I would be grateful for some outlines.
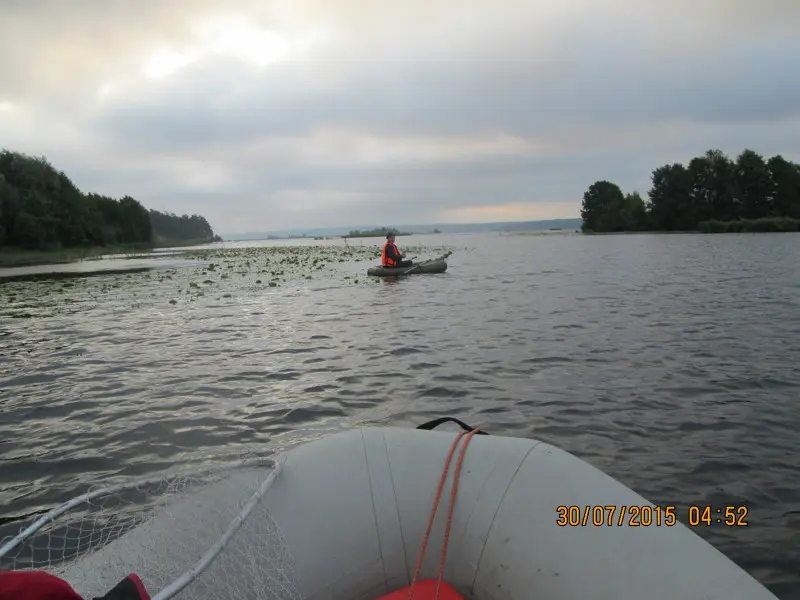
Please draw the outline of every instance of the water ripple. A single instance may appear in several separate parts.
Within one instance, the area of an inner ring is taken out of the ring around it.
[[[46,509],[101,480],[135,476],[221,454],[235,456],[249,449],[279,448],[358,424],[378,423],[411,426],[438,416],[455,416],[496,433],[544,439],[582,457],[660,504],[748,504],[750,528],[699,528],[695,530],[786,600],[800,598],[800,472],[797,468],[800,376],[800,236],[786,235],[709,236],[456,236],[448,240],[457,248],[447,274],[357,285],[334,281],[300,283],[266,292],[247,278],[230,278],[227,291],[177,306],[169,305],[180,268],[166,276],[143,273],[70,280],[70,286],[43,281],[5,284],[15,299],[0,308],[0,500],[7,520]]]

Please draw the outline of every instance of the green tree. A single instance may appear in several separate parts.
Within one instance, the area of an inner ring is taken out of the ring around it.
[[[152,228],[149,215],[146,209],[137,201],[129,196],[125,196],[119,202],[119,209],[121,237],[120,241],[125,244],[145,242],[149,244],[152,242]]]
[[[646,230],[648,226],[648,217],[645,202],[637,190],[633,192],[625,195],[621,212],[621,221],[625,230],[636,231]]]
[[[785,159],[779,154],[769,159],[767,166],[770,173],[771,185],[771,204],[773,216],[784,216],[800,220],[800,166]]]
[[[584,194],[581,212],[583,222],[582,227],[583,231],[605,232],[622,230],[624,226],[622,219],[622,210],[625,200],[624,194],[617,184],[604,180],[593,183]]]
[[[207,220],[198,214],[178,216],[172,213],[165,213],[150,209],[149,214],[153,229],[153,235],[155,243],[166,243],[171,241],[184,242],[210,242],[218,239]]]
[[[762,155],[750,149],[743,150],[733,162],[720,150],[712,149],[690,160],[687,167],[679,163],[663,165],[651,173],[652,185],[645,203],[636,192],[624,195],[616,185],[606,181],[597,181],[585,192],[581,211],[584,231],[613,231],[642,229],[672,231],[676,230],[720,232],[733,231],[800,231],[800,166],[777,154],[765,162]]]
[[[37,249],[45,247],[47,243],[47,237],[42,222],[28,212],[22,212],[15,221],[15,228],[11,236],[10,242],[18,247],[26,249]]]
[[[0,246],[34,249],[50,249],[89,246],[105,246],[119,244],[151,245],[154,239],[155,226],[150,218],[162,216],[167,232],[166,239],[180,241],[188,237],[200,241],[211,241],[216,238],[208,222],[199,215],[178,217],[147,210],[134,198],[126,196],[119,200],[96,194],[83,194],[64,172],[58,171],[44,158],[3,150],[0,154]]]
[[[763,157],[754,151],[746,149],[737,158],[735,165],[735,179],[736,193],[741,204],[742,216],[749,219],[757,219],[765,217],[772,213],[772,206],[773,186],[770,171]]]
[[[383,227],[362,231],[360,230],[352,230],[344,237],[348,238],[371,237],[384,237],[391,232],[398,236],[403,236],[412,235],[408,232],[402,232],[395,228]]]
[[[740,214],[740,203],[735,194],[736,189],[735,170],[734,163],[723,153],[719,150],[709,150],[703,156],[694,158],[689,165],[692,181],[693,206],[688,209],[691,216],[687,215],[684,220],[689,229],[695,229],[700,221],[710,218],[717,218],[723,220],[732,220],[738,218]]]
[[[4,176],[0,173],[0,228],[3,233],[3,237],[0,241],[1,245],[10,244],[11,237],[15,227],[16,221],[20,212],[20,201],[18,192],[14,187],[7,183]]]
[[[651,229],[666,231],[695,229],[697,222],[697,211],[696,202],[693,194],[692,175],[689,170],[679,163],[666,165],[654,170],[651,176],[652,185],[649,195],[648,214]]]

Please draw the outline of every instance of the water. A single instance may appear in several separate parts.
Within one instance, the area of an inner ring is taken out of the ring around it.
[[[358,424],[414,425],[442,415],[455,416],[495,433],[544,439],[582,457],[656,503],[678,505],[680,517],[690,504],[748,505],[749,527],[703,526],[692,528],[783,599],[800,599],[800,473],[796,465],[800,436],[800,236],[789,234],[588,236],[554,234],[530,236],[469,235],[403,237],[401,245],[439,243],[455,249],[448,273],[387,281],[345,280],[341,273],[264,288],[246,274],[220,280],[214,290],[189,302],[173,289],[184,275],[179,268],[171,280],[156,272],[88,278],[65,288],[38,282],[0,285],[0,503],[7,518],[44,510],[101,480],[149,473],[172,465],[194,463],[210,456],[233,457],[258,446],[280,447]],[[344,273],[361,274],[371,262],[339,265]]]

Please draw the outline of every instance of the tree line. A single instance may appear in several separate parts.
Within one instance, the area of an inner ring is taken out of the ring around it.
[[[65,173],[57,170],[43,157],[36,157],[3,149],[0,153],[0,247],[40,250],[52,250],[85,247],[110,247],[117,246],[152,247],[154,243],[209,242],[218,239],[206,219],[198,215],[182,216],[147,209],[135,199],[127,195],[118,200],[104,195],[81,192]]]
[[[757,152],[745,148],[734,161],[719,150],[714,149],[692,159],[686,167],[680,163],[668,164],[653,170],[651,177],[652,184],[646,202],[637,191],[626,194],[614,183],[604,180],[593,183],[584,194],[581,212],[583,232],[658,231],[692,231],[715,232],[752,231],[800,231],[800,165],[776,155],[766,160]]]
[[[149,214],[153,232],[153,237],[156,244],[168,243],[174,241],[200,242],[222,241],[220,237],[214,234],[212,227],[204,217],[196,214],[179,216],[172,213],[166,213],[151,209]]]
[[[349,238],[383,237],[386,237],[390,232],[395,234],[397,236],[407,236],[412,234],[408,232],[401,232],[394,228],[381,227],[368,230],[351,230],[348,234],[342,237]]]

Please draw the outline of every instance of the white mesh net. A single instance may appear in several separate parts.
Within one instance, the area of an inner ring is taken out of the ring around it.
[[[152,599],[181,598],[196,600],[302,600],[294,579],[293,560],[278,526],[269,513],[264,496],[281,467],[271,459],[259,458],[93,490],[54,509],[32,524],[26,523],[18,536],[5,538],[0,545],[0,569],[28,569],[45,570],[66,580],[84,598],[104,595],[129,573],[136,573],[142,580]]]

